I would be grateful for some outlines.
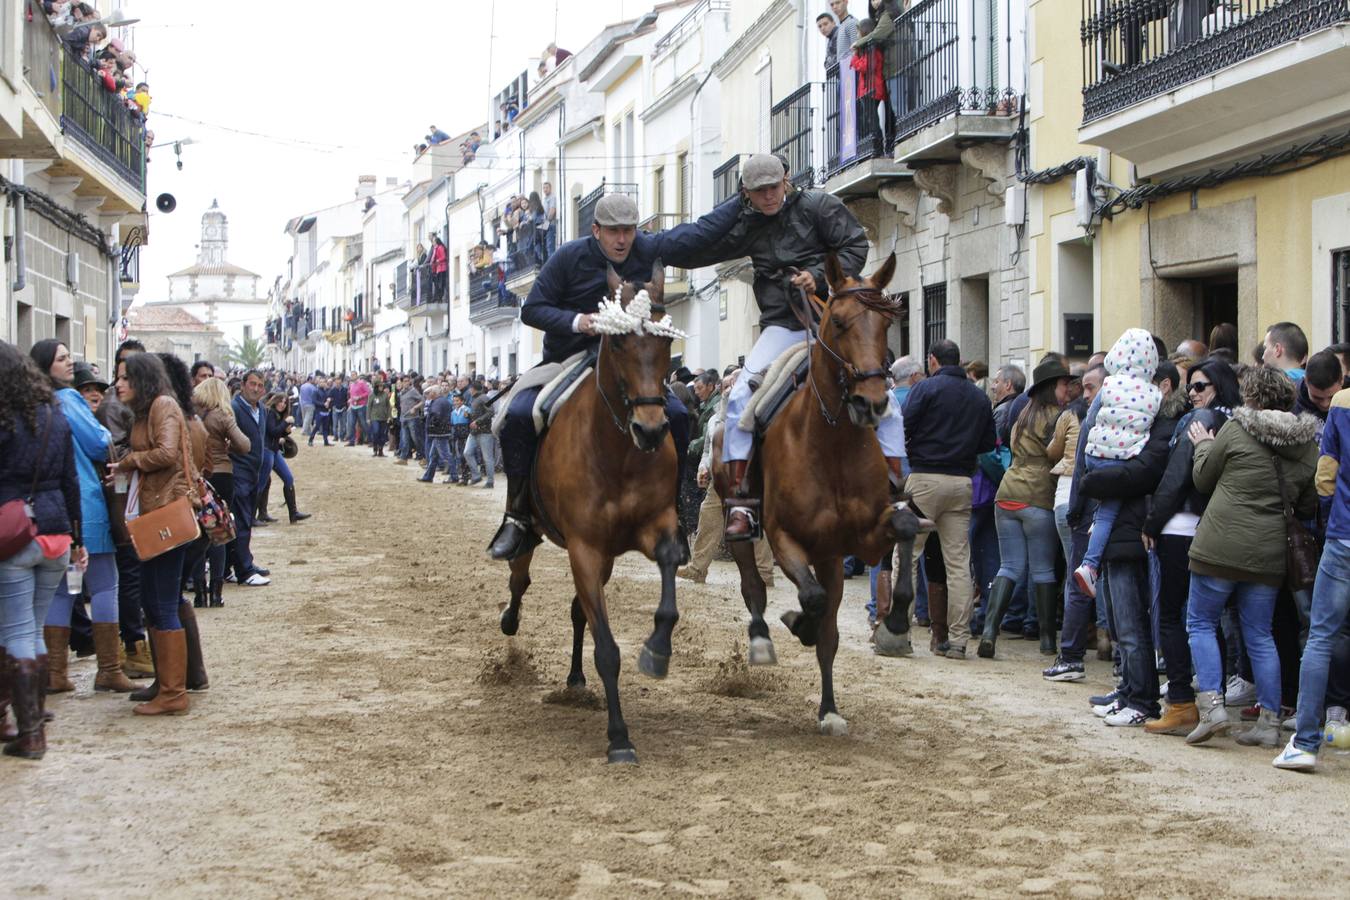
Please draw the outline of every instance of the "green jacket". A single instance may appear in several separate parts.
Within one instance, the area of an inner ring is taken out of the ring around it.
[[[1053,407],[1045,408],[1033,414],[1029,405],[1024,407],[1022,421],[1013,423],[1011,444],[1012,464],[1004,476],[996,495],[996,501],[1018,502],[1053,511],[1057,479],[1049,471],[1063,457],[1064,447],[1059,444],[1057,454],[1050,451],[1061,410]]]
[[[370,421],[388,421],[391,416],[391,393],[387,391],[372,390],[367,403],[367,414]]]
[[[1190,569],[1196,573],[1238,581],[1281,585],[1285,574],[1285,521],[1274,459],[1278,456],[1290,500],[1299,519],[1312,518],[1317,507],[1314,479],[1318,456],[1316,418],[1311,415],[1240,407],[1212,440],[1199,443],[1194,450],[1193,475],[1196,490],[1211,495],[1190,550]]]
[[[697,430],[695,438],[690,442],[687,453],[688,457],[696,462],[701,458],[705,441],[708,436],[708,427],[709,423],[722,403],[722,394],[720,390],[715,394],[711,396],[701,404],[697,424]]]

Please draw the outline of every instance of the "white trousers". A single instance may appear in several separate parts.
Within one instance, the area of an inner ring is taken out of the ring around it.
[[[768,326],[761,333],[746,359],[745,366],[728,396],[725,420],[728,426],[724,433],[723,456],[724,460],[745,460],[749,458],[753,437],[752,432],[739,427],[740,417],[751,395],[751,375],[763,375],[776,359],[789,348],[805,342],[808,334],[802,330],[795,331],[779,326]],[[887,414],[878,425],[877,434],[885,456],[890,457],[906,456],[903,417],[892,393]]]

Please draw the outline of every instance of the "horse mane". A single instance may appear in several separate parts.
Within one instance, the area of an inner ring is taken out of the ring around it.
[[[881,288],[871,287],[865,282],[858,282],[859,286],[846,288],[838,292],[832,292],[831,299],[838,296],[846,296],[856,301],[865,307],[886,316],[892,320],[903,312],[903,308],[898,294],[886,294]]]

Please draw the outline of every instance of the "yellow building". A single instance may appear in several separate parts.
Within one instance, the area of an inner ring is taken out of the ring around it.
[[[1084,315],[1093,316],[1092,349],[1104,348],[1127,326],[1147,327],[1173,346],[1186,337],[1207,341],[1214,325],[1227,322],[1238,328],[1238,358],[1247,358],[1271,324],[1288,319],[1304,327],[1313,350],[1350,337],[1350,160],[1338,156],[1350,151],[1350,7],[1311,0],[1258,0],[1238,6],[1157,5],[1158,18],[1146,19],[1137,6],[1118,0],[1081,6],[1061,0],[1033,0],[1030,5],[1032,95],[1040,98],[1030,122],[1030,168],[1041,176],[1028,190],[1033,306],[1039,310],[1039,349],[1068,350],[1065,323]]]

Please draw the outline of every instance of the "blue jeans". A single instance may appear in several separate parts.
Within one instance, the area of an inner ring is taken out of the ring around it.
[[[91,620],[95,623],[119,623],[118,592],[118,575],[116,553],[89,554],[87,568],[83,577],[84,585],[91,599]],[[51,602],[45,624],[56,627],[69,627],[71,615],[77,598],[69,592],[64,573]]]
[[[294,486],[294,479],[286,459],[280,452],[275,452],[271,454],[272,458],[271,463],[271,471],[278,475],[283,481],[283,486],[288,488]]]
[[[1029,567],[1032,583],[1037,584],[1057,583],[1055,568],[1058,541],[1053,510],[1030,506],[1020,510],[1006,510],[996,505],[994,514],[998,538],[1000,564],[997,575],[1018,582],[1024,581]]]
[[[333,435],[335,440],[345,441],[348,433],[348,419],[347,408],[332,410]]]
[[[1123,698],[1130,708],[1154,717],[1160,715],[1159,700],[1160,696],[1151,626],[1148,573],[1146,560],[1107,561],[1101,571],[1098,591],[1106,594],[1108,612],[1121,658]]]
[[[369,424],[369,443],[372,448],[378,448],[386,445],[388,434],[388,424],[387,420],[371,420]]]
[[[141,564],[141,595],[143,608],[151,625],[161,631],[177,630],[182,627],[177,613],[181,597],[181,575],[187,547],[178,547]]]
[[[1088,547],[1082,563],[1100,571],[1103,557],[1116,519],[1123,503],[1120,499],[1099,500],[1095,508]],[[1087,472],[1125,464],[1123,460],[1106,459],[1085,455],[1082,459]]]
[[[1072,577],[1067,577],[1065,589],[1065,600],[1060,652],[1061,658],[1067,661],[1081,663],[1084,659],[1088,629],[1097,614],[1099,602],[1103,617],[1098,620],[1098,628],[1104,632],[1109,630],[1104,620],[1105,596],[1099,591],[1096,601],[1082,592]],[[1056,508],[1057,522],[1061,523],[1061,539],[1067,534],[1066,562],[1069,573],[1079,565],[1086,550],[1088,538],[1086,524],[1076,529],[1068,525],[1066,516],[1068,507],[1064,505]]]
[[[1259,704],[1264,709],[1278,712],[1280,708],[1281,688],[1280,664],[1271,629],[1278,588],[1252,582],[1239,582],[1192,572],[1188,599],[1187,630],[1197,684],[1201,691],[1223,692],[1223,661],[1220,655],[1216,626],[1229,597],[1235,597],[1242,631],[1251,665]]]
[[[363,441],[368,429],[365,405],[360,407],[349,407],[348,414],[350,424],[347,434],[347,443],[354,446],[360,437]]]
[[[450,440],[448,436],[435,435],[428,437],[427,462],[421,481],[432,482],[437,472],[442,465],[451,464],[453,474],[453,455],[450,448]]]
[[[1330,659],[1337,634],[1342,628],[1350,611],[1350,548],[1337,539],[1328,538],[1319,565],[1313,592],[1308,636],[1301,662],[1295,741],[1296,746],[1309,752],[1317,752],[1322,738],[1322,723]]]
[[[490,430],[484,432],[471,432],[464,446],[462,455],[463,461],[467,463],[472,478],[483,477],[488,485],[492,485],[495,467],[496,447],[496,440]],[[482,472],[477,458],[481,452],[483,463]]]
[[[54,559],[46,558],[37,542],[32,540],[22,551],[0,563],[0,640],[9,655],[17,659],[30,660],[48,652],[42,636],[42,626],[55,591],[64,576],[69,563],[69,551]]]
[[[409,459],[418,448],[418,427],[421,419],[400,419],[401,427],[399,445],[397,453],[399,459]]]

